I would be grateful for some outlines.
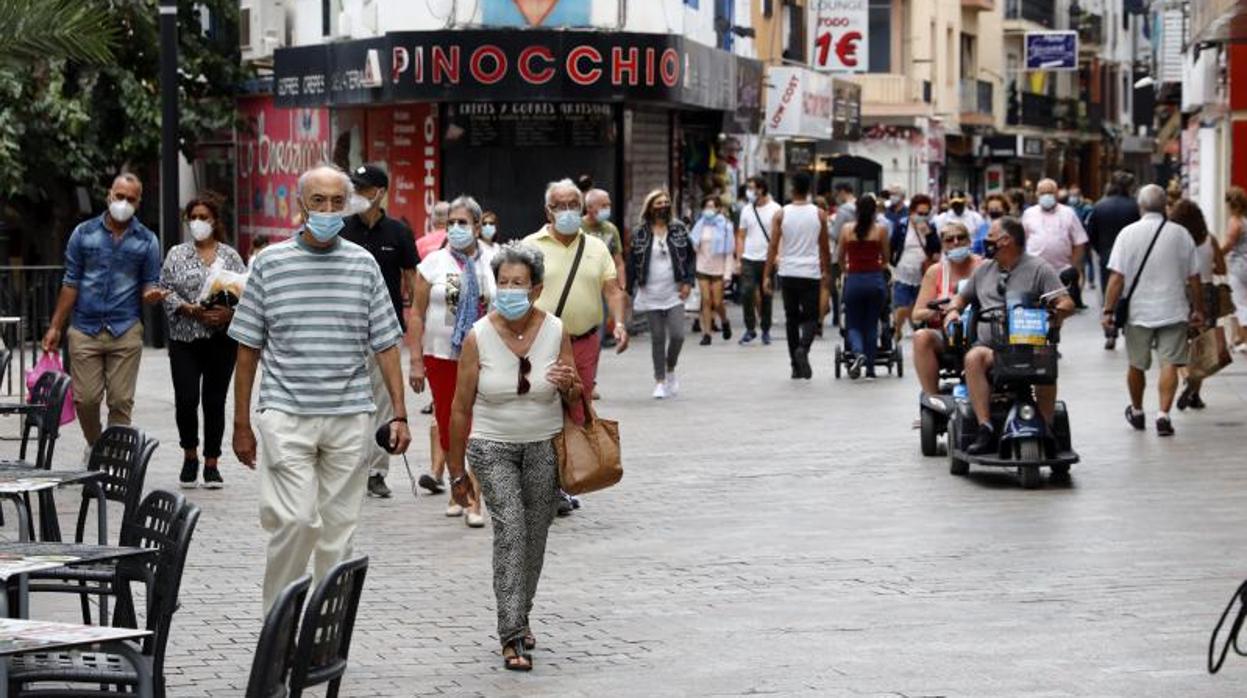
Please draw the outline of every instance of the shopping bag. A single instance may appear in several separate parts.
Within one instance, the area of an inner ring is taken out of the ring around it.
[[[1232,298],[1232,289],[1227,283],[1220,283],[1215,285],[1216,293],[1215,317],[1219,318],[1231,315],[1235,312],[1236,308]]]
[[[1213,375],[1231,363],[1232,359],[1224,333],[1219,327],[1205,330],[1190,341],[1190,354],[1188,366],[1188,374],[1191,379],[1203,379]]]
[[[593,409],[591,400],[587,395],[582,398],[586,420],[583,425],[577,424],[564,409],[564,430],[553,438],[558,460],[560,487],[568,494],[582,494],[607,488],[619,482],[623,475],[619,435],[617,422],[599,418]]]
[[[28,389],[28,400],[33,394],[33,390],[39,378],[46,372],[64,372],[59,354],[52,352],[45,352],[35,365],[26,375],[26,385]],[[71,388],[67,393],[62,408],[60,420],[61,425],[67,424],[75,419],[75,413]]]

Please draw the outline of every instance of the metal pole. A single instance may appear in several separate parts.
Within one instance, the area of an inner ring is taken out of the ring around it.
[[[162,252],[177,242],[179,225],[178,90],[177,66],[178,60],[177,0],[160,0],[159,11],[160,79],[161,108],[160,189],[160,221],[158,233]],[[157,308],[148,310],[146,326],[149,343],[157,347],[164,346],[164,334],[163,313]]]

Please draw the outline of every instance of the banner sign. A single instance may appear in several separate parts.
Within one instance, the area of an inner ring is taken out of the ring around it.
[[[390,184],[387,193],[386,214],[405,223],[418,237],[432,230],[432,209],[439,196],[440,168],[439,126],[437,106],[430,104],[409,104],[367,110],[364,161],[384,167],[389,174]]]
[[[806,10],[808,43],[806,48],[811,68],[821,71],[856,73],[869,71],[869,23],[868,10],[869,0],[808,0]]]
[[[834,97],[832,127],[832,139],[838,141],[853,141],[860,140],[862,136],[861,119],[861,88],[858,84],[845,80],[834,79],[833,83]]]
[[[1078,37],[1076,31],[1045,31],[1043,32],[1027,32],[1024,37],[1026,69],[1034,71],[1072,71],[1078,69]]]
[[[274,72],[278,107],[400,102],[530,101],[643,101],[673,103],[715,110],[735,111],[737,93],[723,87],[736,85],[741,58],[675,35],[614,32],[522,30],[395,31],[379,38],[279,49],[275,53]],[[370,51],[376,48],[382,86],[369,88]]]
[[[767,135],[796,137],[827,140],[831,137],[833,96],[832,89],[833,82],[830,76],[799,67],[769,67],[767,73],[767,93],[764,125]]]
[[[300,174],[318,164],[330,161],[330,131],[328,110],[323,108],[280,109],[269,96],[243,97],[238,100],[238,113],[248,128],[237,133],[238,229],[240,242],[258,235],[281,237],[289,236],[297,223],[299,209],[296,192],[297,181]]]

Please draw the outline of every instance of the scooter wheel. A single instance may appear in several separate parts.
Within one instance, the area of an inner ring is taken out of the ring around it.
[[[834,364],[834,375],[836,379],[840,379],[842,371],[843,355],[841,348],[837,347],[835,351]]]
[[[1068,464],[1051,465],[1051,471],[1054,476],[1068,476],[1072,467]]]
[[[968,462],[957,457],[955,448],[956,449],[958,445],[958,429],[955,416],[950,419],[947,432],[948,446],[949,468],[950,474],[956,476],[964,476],[968,474],[970,468]]]
[[[895,346],[894,354],[896,369],[896,375],[899,379],[903,377],[904,369],[904,358],[902,349],[899,343]]]
[[[1018,445],[1018,456],[1023,465],[1018,465],[1018,473],[1023,489],[1034,489],[1042,486],[1042,476],[1039,465],[1032,465],[1028,463],[1036,463],[1043,458],[1042,446],[1038,441],[1028,440]]]
[[[921,451],[923,456],[930,457],[938,455],[936,418],[933,412],[928,409],[920,409],[920,437]]]

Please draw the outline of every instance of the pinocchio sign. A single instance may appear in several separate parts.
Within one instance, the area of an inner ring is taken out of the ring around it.
[[[502,30],[460,30],[424,32],[394,32],[380,38],[277,50],[275,57],[275,99],[279,106],[309,106],[410,101],[645,101],[675,103],[702,108],[731,110],[736,108],[735,86],[740,63],[746,59],[674,35],[570,31]],[[377,68],[383,77],[380,84],[367,78]]]

